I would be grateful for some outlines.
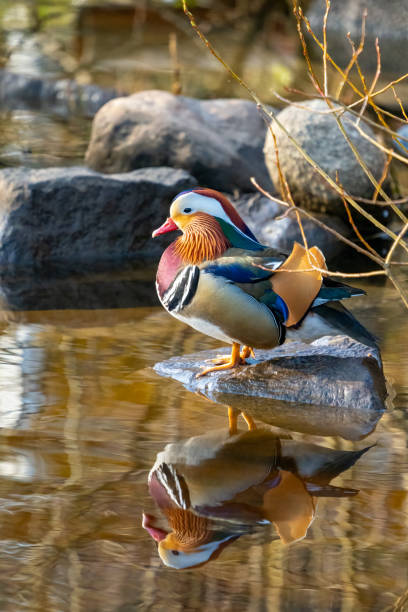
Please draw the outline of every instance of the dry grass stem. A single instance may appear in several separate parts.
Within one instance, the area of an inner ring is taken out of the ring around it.
[[[404,227],[403,227],[398,235],[397,239],[394,241],[390,248],[385,260],[385,264],[389,264],[391,260],[391,258],[396,248],[407,231],[408,229],[408,223],[406,223]]]
[[[363,12],[362,18],[361,33],[361,37],[359,46],[352,55],[348,65],[345,71],[345,75],[340,84],[336,93],[336,98],[339,99],[343,90],[345,84],[348,80],[350,72],[356,61],[363,50],[365,41],[365,28],[367,13],[366,7]],[[348,35],[349,40],[351,40]]]

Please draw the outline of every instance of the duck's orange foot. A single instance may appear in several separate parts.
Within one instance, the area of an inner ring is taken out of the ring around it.
[[[252,348],[245,345],[240,353],[239,365],[246,365],[246,359],[250,356],[254,358],[256,357]],[[207,362],[214,363],[216,366],[221,365],[228,365],[231,361],[231,356],[217,355],[217,357],[212,359],[206,360]]]
[[[255,354],[253,348],[248,346],[243,346],[243,348],[240,354],[241,361],[242,360],[245,364],[245,360],[249,357],[251,357],[255,359]]]
[[[217,358],[217,365],[205,369],[196,375],[196,378],[198,378],[208,374],[208,373],[216,371],[221,371],[231,369],[241,364],[240,345],[234,342],[232,346],[232,352],[230,357],[220,357],[220,359]]]

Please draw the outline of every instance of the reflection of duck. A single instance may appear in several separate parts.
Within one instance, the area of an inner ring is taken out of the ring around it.
[[[165,450],[159,453],[149,476],[149,490],[171,528],[169,532],[157,526],[155,516],[143,515],[143,526],[158,543],[159,556],[166,565],[179,569],[201,565],[218,556],[223,548],[241,535],[252,532],[255,526],[272,523],[284,544],[304,538],[315,515],[317,497],[342,497],[357,494],[357,490],[331,486],[329,482],[336,476],[353,465],[369,447],[359,451],[339,451],[311,444],[280,438],[266,430],[254,430],[233,435],[223,430],[209,433],[165,446]]]

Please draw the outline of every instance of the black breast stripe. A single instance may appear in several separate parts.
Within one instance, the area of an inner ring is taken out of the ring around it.
[[[279,330],[279,345],[281,345],[285,342],[286,336],[286,326],[282,323],[281,318],[279,315],[273,308],[269,307],[269,309],[275,321],[275,323]]]
[[[177,313],[190,303],[196,292],[199,279],[200,271],[197,266],[187,266],[179,272],[161,299],[163,305],[168,311]]]

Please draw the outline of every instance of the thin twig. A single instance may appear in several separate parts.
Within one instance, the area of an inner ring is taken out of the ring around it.
[[[317,225],[333,235],[338,239],[357,251],[375,261],[377,264],[382,265],[384,261],[379,256],[375,256],[364,248],[362,248],[320,220],[315,217],[310,213],[302,208],[298,208],[299,213],[311,220]],[[258,190],[262,194],[272,201],[284,207],[289,207],[289,204],[277,198],[268,192],[259,185],[254,177],[252,177],[251,182]],[[290,207],[288,212],[293,212]]]
[[[389,264],[389,263],[394,252],[396,248],[407,231],[408,229],[408,222],[407,222],[398,235],[396,240],[393,242],[385,259],[385,264]]]
[[[394,287],[397,291],[400,297],[407,309],[408,309],[408,301],[404,292],[404,291],[399,282],[393,275],[390,271],[389,269],[387,272],[387,276],[391,282],[394,286]]]
[[[399,105],[401,109],[401,111],[404,117],[404,118],[408,123],[408,117],[406,113],[403,105],[401,100],[398,96],[395,90],[394,86],[392,86],[391,89],[393,93],[395,99]]]
[[[348,217],[350,224],[354,231],[357,237],[362,243],[366,248],[368,250],[376,256],[378,256],[378,253],[369,245],[360,232],[357,227],[352,216],[348,203],[343,194],[342,198]]]
[[[379,181],[379,185],[382,186],[387,177],[389,169],[390,164],[392,160],[392,155],[388,154],[386,162],[385,161],[383,172],[381,176]],[[378,198],[379,192],[377,188],[373,196],[373,202],[376,203]],[[390,204],[390,200],[387,200],[387,203]]]
[[[328,95],[328,90],[327,67],[327,22],[328,16],[330,9],[330,0],[326,0],[326,8],[325,13],[323,19],[323,62],[324,84],[324,96],[327,97]]]
[[[364,48],[365,38],[365,28],[367,13],[366,7],[363,12],[362,16],[361,37],[359,46],[355,52],[353,53],[349,63],[345,71],[345,75],[339,86],[336,94],[336,98],[339,99],[345,84],[349,77],[350,72],[353,66],[357,60],[359,55],[360,55]]]
[[[378,276],[387,275],[387,272],[384,270],[376,270],[368,272],[349,273],[336,271],[332,271],[324,268],[321,268],[315,265],[312,265],[313,270],[320,272],[324,276],[350,278],[357,278]],[[286,268],[281,270],[278,268],[273,270],[273,273],[285,272],[291,273],[310,272],[312,268],[296,269],[291,270]],[[270,267],[265,266],[256,263],[252,263],[253,266],[267,271],[272,271]]]
[[[369,136],[362,128],[354,123],[352,123],[356,128],[360,134],[360,135],[386,154],[404,163],[404,164],[408,164],[408,158],[405,157],[397,153],[393,150],[388,148],[383,145],[378,141]],[[387,200],[389,204],[392,200]]]

